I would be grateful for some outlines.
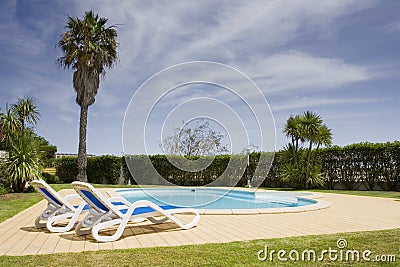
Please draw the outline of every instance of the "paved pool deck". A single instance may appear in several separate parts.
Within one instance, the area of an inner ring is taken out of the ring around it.
[[[103,250],[166,246],[176,246],[194,244],[217,243],[262,239],[350,232],[379,230],[400,228],[400,202],[393,199],[324,193],[319,193],[324,201],[331,202],[331,206],[309,211],[303,211],[288,213],[228,214],[203,214],[198,225],[194,228],[187,230],[181,230],[171,223],[167,223],[155,225],[148,222],[128,225],[119,241],[105,243],[97,243],[91,235],[85,236],[77,236],[74,231],[63,233],[51,233],[45,229],[37,229],[34,225],[34,220],[46,206],[46,201],[44,200],[5,221],[0,224],[0,255],[12,255],[16,256]],[[61,190],[60,195],[68,195],[73,190]],[[101,189],[112,194],[114,189]],[[187,217],[182,215],[181,220],[190,219]]]

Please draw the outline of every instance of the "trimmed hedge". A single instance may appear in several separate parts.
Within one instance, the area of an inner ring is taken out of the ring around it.
[[[211,183],[215,186],[246,186],[249,178],[251,178],[253,184],[271,184],[276,185],[276,171],[273,164],[269,176],[266,171],[267,165],[261,167],[257,174],[255,173],[261,153],[252,153],[249,157],[249,166],[245,166],[237,167],[247,161],[247,155],[218,155],[214,157],[201,157],[197,156],[191,157],[186,157],[159,155],[153,155],[149,156],[143,155],[132,155],[127,157],[130,166],[133,174],[140,184],[160,184],[160,180],[156,176],[160,176],[171,183],[183,186],[199,186],[206,185]],[[192,164],[192,161],[212,162],[209,166],[199,171],[192,172],[183,170],[190,169],[189,164]],[[183,166],[182,169],[175,167],[167,157],[172,157],[172,161],[179,161],[179,166]],[[266,157],[271,157],[274,153],[262,153]]]
[[[92,183],[117,184],[119,183],[120,176],[121,170],[121,157],[107,155],[103,156],[88,157],[87,166],[87,172],[88,182]],[[70,183],[75,180],[78,173],[77,166],[77,157],[63,157],[55,160],[56,169],[56,174],[62,183]]]
[[[63,157],[55,160],[56,175],[59,179],[61,183],[71,183],[76,180],[77,174],[78,174],[77,165],[77,157]]]
[[[386,190],[396,190],[400,181],[400,141],[381,143],[374,144],[372,143],[362,143],[354,144],[343,147],[334,146],[330,148],[326,148],[319,151],[318,156],[322,167],[322,171],[326,176],[329,189],[333,189],[335,184],[341,184],[348,189],[357,189],[361,185],[368,190],[372,190],[378,186]]]
[[[339,184],[348,189],[360,189],[362,184],[364,190],[382,189],[387,190],[400,190],[400,141],[381,144],[362,143],[341,147],[335,146],[330,148],[320,149],[315,153],[315,163],[321,164],[321,170],[325,177],[325,186],[332,189]],[[171,163],[166,155],[137,155],[127,156],[127,160],[141,184],[157,184],[156,176],[161,175],[167,181],[177,185],[199,186],[214,182],[214,185],[235,185],[238,180],[237,186],[246,186],[248,178],[252,178],[252,184],[260,185],[266,187],[288,187],[289,183],[280,178],[280,155],[282,151],[276,152],[268,174],[264,171],[270,166],[260,166],[262,171],[256,175],[255,173],[261,153],[257,152],[249,155],[249,166],[245,169],[240,169],[223,174],[231,159],[233,164],[232,170],[236,168],[235,160],[243,160],[244,155],[218,155],[213,160],[207,157],[186,157],[187,161],[184,165],[194,160],[210,160],[211,164],[203,170],[196,172],[185,171],[177,168]],[[137,181],[132,177],[124,157],[110,156],[88,157],[88,164],[87,173],[89,183],[106,183],[110,184],[125,183],[129,181],[134,185]],[[70,183],[76,179],[77,173],[77,157],[64,157],[56,160],[56,173],[62,183]],[[182,160],[183,157],[174,156],[173,160]],[[271,157],[274,153],[263,153],[267,157]],[[218,177],[222,177],[215,182]],[[156,173],[151,171],[155,169]]]

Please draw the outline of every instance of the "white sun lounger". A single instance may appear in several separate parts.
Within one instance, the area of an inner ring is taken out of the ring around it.
[[[108,199],[91,185],[83,182],[73,182],[72,186],[76,191],[90,206],[90,210],[83,220],[77,225],[76,230],[77,234],[82,235],[91,233],[96,240],[102,242],[106,242],[118,240],[121,236],[128,222],[141,222],[147,219],[154,223],[163,223],[169,220],[184,229],[188,229],[197,225],[200,219],[200,215],[195,209],[189,208],[183,208],[172,206],[159,206],[150,201],[144,200],[139,200],[132,203],[121,197],[114,197]],[[186,225],[173,214],[194,214],[193,220]],[[100,231],[114,226],[118,225],[116,232],[111,235],[99,235]],[[120,201],[125,205],[116,206],[110,201]],[[164,217],[159,220],[158,216]]]
[[[88,205],[81,199],[79,195],[75,194],[71,194],[65,197],[64,197],[59,194],[45,182],[42,180],[34,180],[30,182],[34,189],[39,193],[49,202],[45,210],[36,218],[35,223],[36,227],[41,228],[47,227],[48,230],[52,232],[64,232],[68,231],[72,229],[80,214],[84,211],[88,211]],[[68,225],[63,226],[57,226],[57,222],[63,221],[69,219]],[[73,206],[69,201],[72,199],[78,199],[79,205]],[[40,222],[43,220],[44,222]]]

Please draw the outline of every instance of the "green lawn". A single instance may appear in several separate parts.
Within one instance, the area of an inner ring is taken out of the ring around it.
[[[338,249],[336,241],[340,238],[346,239],[348,246],[343,250],[345,255],[347,249],[359,251],[362,259],[362,253],[366,250],[370,250],[369,259],[374,260],[377,255],[395,255],[398,264],[400,260],[399,245],[400,228],[392,230],[313,236],[273,239],[217,244],[194,245],[175,247],[144,248],[124,250],[107,250],[92,252],[71,253],[31,256],[0,256],[0,266],[279,266],[292,264],[292,261],[284,262],[279,261],[275,252],[272,263],[269,259],[261,262],[257,256],[258,251],[262,250],[267,246],[269,251],[274,250],[286,250],[288,254],[292,249],[301,253],[305,250],[315,250],[317,261],[298,261],[296,266],[396,266],[395,263],[352,261],[331,261],[327,253],[324,257],[324,261],[318,261],[323,250]],[[340,250],[336,254],[340,257]]]
[[[354,195],[363,196],[378,197],[391,198],[395,198],[400,200],[400,192],[390,191],[362,191],[344,190],[309,190],[312,192],[332,193],[339,194],[343,194]]]
[[[0,195],[0,222],[2,222],[18,213],[23,210],[35,204],[43,199],[38,193],[34,192],[32,193],[15,193],[3,195]]]
[[[392,191],[368,191],[348,190],[324,190],[320,189],[306,190],[301,190],[289,188],[266,188],[260,187],[260,189],[270,190],[283,191],[302,191],[317,192],[326,193],[343,194],[354,195],[363,196],[378,197],[391,198],[395,198],[400,200],[400,192]]]
[[[322,251],[330,248],[337,249],[336,243],[339,238],[346,238],[348,245],[348,249],[357,250],[362,252],[367,249],[373,251],[369,258],[374,260],[376,255],[395,255],[398,264],[400,260],[400,229],[392,229],[394,230],[350,233],[262,240],[257,240],[245,242],[238,242],[219,244],[212,244],[171,247],[145,248],[137,249],[74,253],[14,257],[10,256],[0,256],[0,266],[244,266],[278,266],[291,264],[293,262],[279,262],[275,251],[273,263],[268,260],[262,262],[257,259],[257,252],[268,246],[269,251],[274,250],[278,251],[284,249],[287,253],[295,248],[300,254],[304,250],[314,250],[319,256]],[[38,193],[26,193],[24,194],[10,194],[0,197],[0,222],[12,216],[18,212],[36,203],[42,199]],[[396,263],[366,262],[352,262],[330,261],[327,253],[323,262],[297,262],[297,266],[396,266]],[[355,191],[345,191],[313,190],[313,192],[337,193],[395,198],[400,198],[400,192],[383,192],[369,191],[365,192]],[[69,184],[51,185],[56,190],[71,188]],[[128,187],[119,185],[95,185],[95,187]]]

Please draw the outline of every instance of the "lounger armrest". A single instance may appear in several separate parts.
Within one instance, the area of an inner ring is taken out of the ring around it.
[[[64,197],[64,199],[69,201],[71,199],[78,198],[76,199],[82,200],[82,198],[77,194],[69,194],[71,195],[66,195],[68,196]]]
[[[124,198],[120,197],[112,197],[108,199],[111,202],[121,202],[126,205],[129,206],[132,204],[133,203],[131,203]]]

